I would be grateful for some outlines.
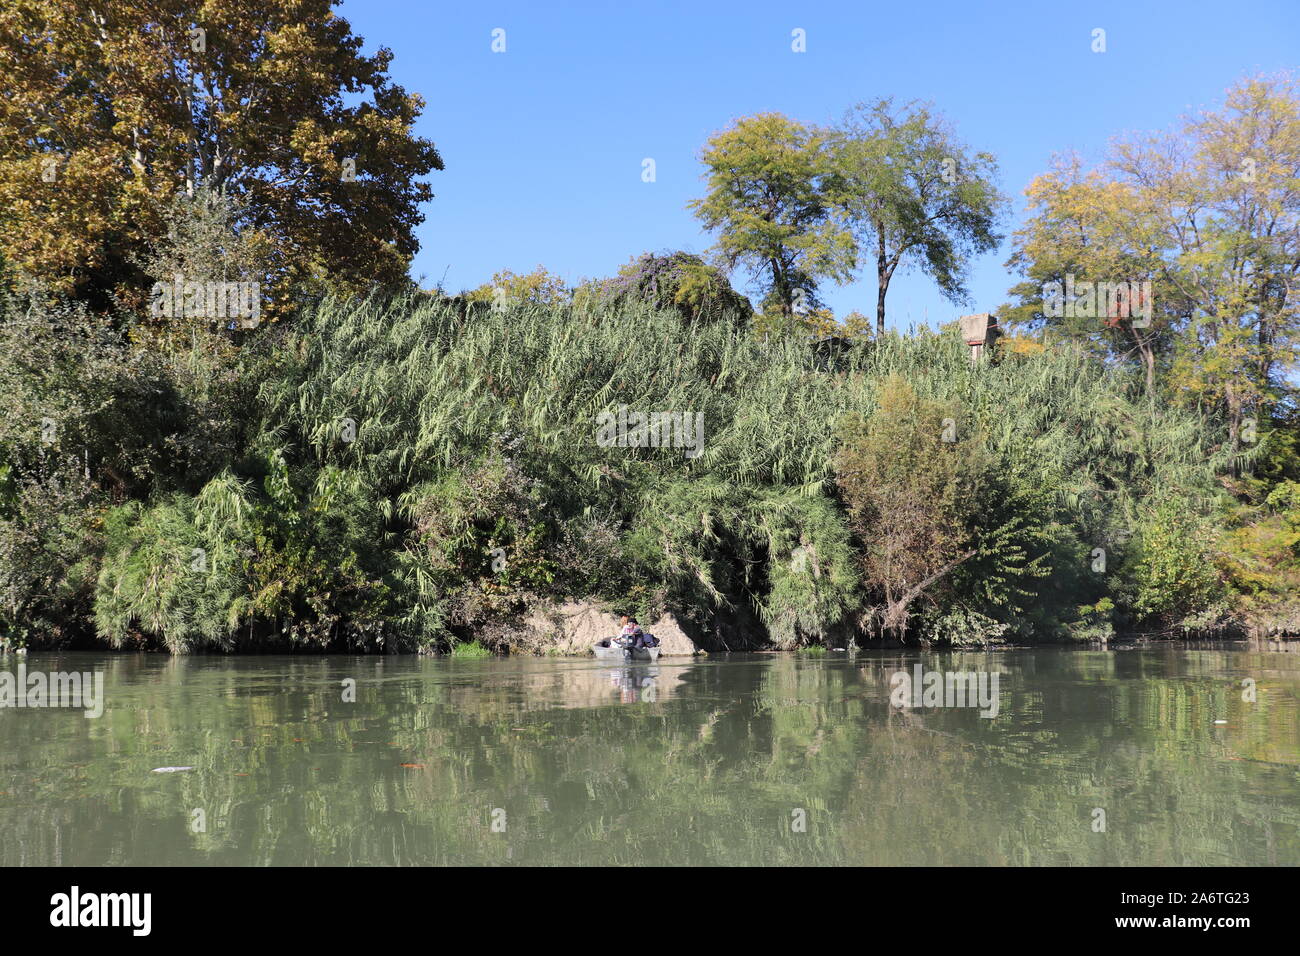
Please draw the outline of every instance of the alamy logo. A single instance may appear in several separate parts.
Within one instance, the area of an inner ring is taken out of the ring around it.
[[[986,672],[958,672],[926,671],[918,662],[910,674],[906,671],[897,671],[891,675],[890,684],[891,688],[890,701],[895,708],[932,708],[945,707],[980,708],[980,717],[995,718],[999,710],[999,674]]]
[[[601,447],[627,447],[686,448],[686,457],[694,459],[702,453],[704,440],[704,413],[629,411],[627,405],[619,405],[617,414],[606,410],[597,416],[597,444]]]
[[[61,893],[51,896],[50,925],[56,927],[132,927],[134,937],[149,936],[151,929],[151,893],[91,893],[83,894],[75,884],[68,894]]]
[[[155,317],[212,319],[219,320],[240,320],[241,327],[252,328],[259,324],[261,294],[259,282],[186,281],[184,276],[176,274],[171,284],[156,282],[152,288],[151,316]]]
[[[25,664],[19,663],[16,674],[0,669],[0,708],[81,708],[88,719],[102,716],[104,704],[104,676],[102,672],[54,672],[28,671]]]
[[[1154,312],[1154,298],[1151,280],[1108,282],[1077,282],[1072,274],[1067,274],[1064,283],[1053,281],[1042,284],[1043,311],[1046,316],[1056,318],[1104,318],[1108,326],[1115,326],[1120,319],[1130,318],[1135,328],[1148,328]]]

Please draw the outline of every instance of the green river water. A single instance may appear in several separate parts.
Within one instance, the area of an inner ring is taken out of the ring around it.
[[[941,653],[881,651],[825,655],[731,655],[618,667],[590,659],[518,658],[469,661],[407,657],[169,657],[127,654],[36,654],[0,657],[0,672],[102,672],[105,708],[98,718],[68,707],[0,707],[0,865],[864,864],[1205,865],[1300,865],[1300,653],[1243,644],[1203,648],[1164,644],[1105,651],[1049,649]],[[926,670],[997,674],[997,715],[987,719],[976,708],[891,705],[891,675],[920,663]],[[1254,681],[1255,701],[1243,700],[1245,680]]]

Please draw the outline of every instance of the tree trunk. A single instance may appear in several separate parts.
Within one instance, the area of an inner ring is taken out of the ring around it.
[[[1240,437],[1242,418],[1242,402],[1235,388],[1230,383],[1225,389],[1225,399],[1228,407],[1229,447],[1234,456],[1240,449]],[[1233,473],[1238,474],[1235,460],[1232,465]]]
[[[885,629],[895,632],[901,642],[905,636],[909,605],[931,585],[977,553],[976,549],[971,549],[946,564],[929,576],[910,588],[895,601],[889,602],[884,615],[884,625]]]
[[[792,297],[781,262],[778,258],[774,257],[769,260],[773,278],[773,288],[776,294],[781,313],[788,318],[793,311]]]
[[[887,261],[883,231],[878,236],[877,261],[877,272],[878,280],[876,324],[878,337],[883,337],[885,330],[885,304],[888,285],[890,276]]]

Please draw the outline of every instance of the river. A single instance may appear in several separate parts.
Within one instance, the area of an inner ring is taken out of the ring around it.
[[[944,653],[869,650],[852,655],[731,655],[618,667],[588,659],[518,658],[467,661],[410,657],[207,657],[74,653],[0,657],[0,671],[103,673],[103,715],[68,707],[0,707],[0,865],[867,864],[1204,865],[1300,865],[1300,654],[1241,644],[1193,648],[1165,643],[1112,650],[1023,649]],[[915,675],[920,671],[983,673],[997,707],[900,705],[897,673]]]

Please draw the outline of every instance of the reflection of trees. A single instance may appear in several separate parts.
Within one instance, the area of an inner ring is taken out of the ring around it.
[[[1294,654],[1159,651],[926,654],[927,669],[998,671],[1001,715],[989,722],[970,710],[894,711],[888,704],[888,675],[917,661],[915,654],[871,653],[853,660],[779,657],[667,664],[627,681],[617,668],[576,661],[436,662],[410,659],[89,657],[40,660],[44,669],[105,669],[109,709],[100,721],[53,710],[0,712],[0,864],[82,864],[819,863],[1300,864],[1300,707]],[[1241,701],[1239,676],[1259,681],[1258,703]],[[189,812],[204,808],[209,832],[189,833]],[[342,704],[340,680],[357,679],[358,703]],[[1091,808],[1106,809],[1108,832],[1091,832]],[[507,810],[506,834],[489,829],[493,807]],[[790,832],[795,809],[807,812],[807,833]],[[193,765],[191,773],[154,775],[164,765]],[[653,685],[655,700],[625,694]]]

